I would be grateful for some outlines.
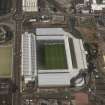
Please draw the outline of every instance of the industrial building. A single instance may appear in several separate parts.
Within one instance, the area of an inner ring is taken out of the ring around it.
[[[92,0],[92,2],[91,7],[93,12],[96,11],[102,11],[105,7],[105,0],[100,0],[100,2],[98,3],[99,0]],[[102,1],[102,2],[101,3],[101,1]]]

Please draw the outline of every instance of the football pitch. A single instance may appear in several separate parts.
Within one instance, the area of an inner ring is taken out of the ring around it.
[[[39,54],[40,57],[38,58],[40,58],[38,64],[39,62],[38,67],[38,68],[43,70],[56,69],[61,69],[59,70],[64,69],[68,68],[67,67],[67,65],[66,54],[64,44],[46,44],[44,45],[43,45],[40,47]]]
[[[12,47],[8,46],[10,47],[0,47],[0,76],[2,77],[3,76],[10,77],[11,75],[11,69],[12,65],[11,67],[12,63]]]

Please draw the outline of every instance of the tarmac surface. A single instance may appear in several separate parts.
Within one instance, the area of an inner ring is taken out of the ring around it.
[[[79,93],[75,93],[76,103],[76,105],[94,105],[92,104],[88,101],[88,95],[87,94],[82,92],[77,92]]]

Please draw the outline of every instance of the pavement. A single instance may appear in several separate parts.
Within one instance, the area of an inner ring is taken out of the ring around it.
[[[87,94],[82,92],[77,92],[79,93],[75,93],[76,103],[76,105],[94,105],[92,104],[88,101],[88,95]]]

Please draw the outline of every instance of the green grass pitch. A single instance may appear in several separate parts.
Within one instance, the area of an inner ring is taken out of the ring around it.
[[[0,47],[0,76],[5,76],[10,77],[11,75],[11,69],[12,65],[11,67],[12,63],[12,48],[10,47]]]
[[[42,57],[41,62],[39,66],[39,69],[46,69],[44,70],[51,69],[66,69],[67,68],[67,64],[65,50],[64,44],[49,44],[47,45],[43,45],[43,47],[41,47],[41,51],[43,56],[40,57]]]

